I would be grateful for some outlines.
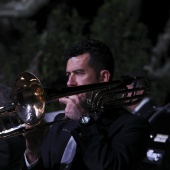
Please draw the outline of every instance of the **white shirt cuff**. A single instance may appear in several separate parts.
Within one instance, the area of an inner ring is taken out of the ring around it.
[[[24,157],[26,164],[27,168],[30,169],[36,165],[39,159],[39,156],[38,159],[34,162],[30,164],[27,160],[26,155],[24,152]]]

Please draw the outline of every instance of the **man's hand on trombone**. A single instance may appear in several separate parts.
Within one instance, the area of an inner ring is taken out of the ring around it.
[[[70,96],[61,98],[59,100],[60,103],[65,105],[65,117],[70,119],[72,120],[79,121],[81,116],[85,114],[88,114],[89,110],[88,112],[87,102],[86,104],[87,98],[87,93],[80,93],[82,94],[74,95]]]

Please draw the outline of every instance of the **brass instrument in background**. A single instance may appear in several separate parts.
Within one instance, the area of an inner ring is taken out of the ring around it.
[[[149,93],[150,87],[148,81],[143,77],[136,77],[124,76],[119,79],[114,81],[94,84],[84,85],[80,86],[57,89],[44,88],[38,78],[34,74],[27,72],[22,72],[18,77],[15,82],[13,90],[13,103],[7,106],[0,107],[0,138],[12,137],[31,130],[38,128],[39,124],[43,119],[45,114],[45,108],[46,104],[57,100],[62,97],[73,95],[86,92],[91,92],[91,96],[87,103],[89,107],[90,111],[95,113],[102,112],[106,106],[117,107],[122,107],[132,105],[138,102]],[[33,125],[34,129],[25,129],[26,125]],[[141,86],[136,86],[136,84],[140,81]],[[133,86],[130,88],[127,86],[133,83]],[[52,124],[55,122],[49,122],[47,126]],[[104,100],[109,97],[112,100]],[[65,121],[64,119],[60,121]]]

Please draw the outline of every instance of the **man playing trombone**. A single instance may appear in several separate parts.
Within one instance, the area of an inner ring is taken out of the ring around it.
[[[35,135],[37,131],[24,134],[27,147],[24,155],[25,157],[23,164],[23,169],[48,169],[93,170],[130,170],[137,169],[140,163],[145,156],[147,148],[150,132],[150,127],[148,121],[144,118],[134,115],[130,113],[122,107],[115,108],[110,105],[105,107],[103,111],[99,112],[89,110],[89,108],[86,101],[89,96],[89,92],[85,92],[80,94],[76,94],[69,96],[60,98],[59,102],[65,105],[65,112],[56,116],[55,120],[60,120],[64,118],[68,120],[54,124],[53,124],[46,136],[41,137],[41,140],[35,140],[39,136]],[[66,57],[68,58],[66,68],[66,74],[68,77],[67,86],[72,87],[90,84],[108,82],[112,80],[114,67],[114,60],[111,52],[107,45],[97,40],[91,39],[89,40],[85,40],[71,47],[66,53]],[[36,138],[31,138],[33,136]]]

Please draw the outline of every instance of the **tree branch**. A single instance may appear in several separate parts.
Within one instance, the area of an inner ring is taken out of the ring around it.
[[[19,1],[13,0],[4,4],[0,3],[0,17],[29,17],[35,14],[38,10],[44,6],[49,3],[50,0],[21,0]]]
[[[144,69],[148,72],[150,76],[157,77],[161,78],[159,77],[169,76],[170,68],[170,58],[169,54],[170,50],[170,17],[165,27],[165,29],[164,33],[160,34],[158,41],[156,45],[152,50],[152,55],[150,64],[145,66]]]

